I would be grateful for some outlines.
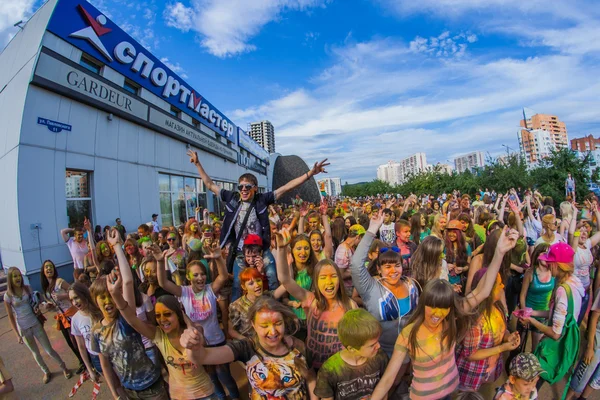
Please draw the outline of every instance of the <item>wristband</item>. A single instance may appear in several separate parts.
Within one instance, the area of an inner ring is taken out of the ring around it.
[[[308,174],[308,170],[306,173],[307,180],[311,179],[310,178]]]

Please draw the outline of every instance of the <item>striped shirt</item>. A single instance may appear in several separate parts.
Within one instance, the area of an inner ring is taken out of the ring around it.
[[[459,381],[455,358],[455,344],[447,351],[442,351],[440,339],[437,334],[433,334],[422,325],[417,334],[417,339],[418,347],[413,358],[409,349],[408,339],[414,324],[410,324],[403,329],[396,342],[395,350],[410,354],[413,367],[413,377],[412,384],[410,388],[410,400],[431,400],[440,399],[453,393],[458,386]]]

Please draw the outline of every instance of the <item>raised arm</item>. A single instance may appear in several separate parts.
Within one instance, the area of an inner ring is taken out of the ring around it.
[[[152,248],[154,257],[158,259],[160,253],[160,258],[162,261],[162,263],[157,264],[157,279],[160,286],[165,290],[173,295],[177,297],[182,297],[182,287],[167,279],[166,268],[167,268],[164,261],[164,254],[160,252],[160,249],[155,244]]]
[[[499,209],[498,210],[498,220],[502,222],[504,222],[504,217],[505,209],[507,202],[509,198],[509,194],[507,193],[503,196],[501,205]]]
[[[88,240],[91,251],[93,263],[99,271],[99,263],[97,259],[96,248],[95,250],[96,245],[90,221],[85,216],[84,221],[84,228],[88,233]]]
[[[211,286],[214,293],[218,294],[227,281],[228,279],[228,273],[226,264],[225,260],[222,255],[220,247],[213,248],[215,247],[207,248],[209,247],[203,247],[204,258],[210,262],[214,262],[217,267],[218,275],[214,278]]]
[[[515,216],[516,227],[518,232],[520,236],[524,237],[525,233],[523,224],[520,213],[520,209],[519,208],[515,202],[509,199],[508,204],[510,209],[511,209]]]
[[[321,214],[322,222],[324,229],[324,245],[323,249],[324,253],[327,258],[332,259],[333,257],[333,242],[330,223],[328,219],[327,210],[328,208],[326,200],[323,199],[320,206],[319,210]]]
[[[326,159],[320,162],[316,162],[311,170],[300,176],[292,180],[283,186],[275,190],[274,194],[276,200],[280,198],[286,193],[292,190],[307,181],[312,177],[320,173],[326,173],[325,168],[326,166],[330,165]]]
[[[136,314],[135,303],[130,303],[125,300],[122,293],[123,289],[123,280],[119,271],[116,267],[107,277],[107,286],[116,307],[120,312],[120,313],[125,319],[137,332],[151,340],[153,340],[156,334],[157,327],[149,324],[139,319]]]
[[[376,284],[376,280],[370,275],[365,265],[365,263],[368,257],[368,251],[379,229],[383,223],[383,210],[380,209],[378,213],[371,219],[369,227],[367,231],[357,247],[350,264],[350,268],[353,284],[362,298],[366,297],[370,289]]]
[[[112,228],[108,233],[107,241],[114,249],[120,271],[124,289],[123,292],[123,297],[127,303],[135,305],[134,281],[132,271],[122,247],[122,241],[118,229]]]
[[[280,234],[277,234],[277,248],[273,251],[276,263],[277,275],[280,282],[285,288],[289,294],[296,298],[301,302],[305,300],[308,294],[308,291],[298,285],[291,275],[287,257],[287,246],[282,245],[283,239]]]
[[[577,237],[575,234],[577,227],[577,209],[575,205],[571,204],[572,209],[573,209],[572,213],[573,213],[570,223],[568,231],[568,239],[569,243],[575,252],[577,252],[579,241],[579,234]]]
[[[190,162],[195,165],[200,176],[206,187],[216,195],[219,196],[220,189],[212,180],[205,171],[203,167],[199,161],[197,152],[196,152],[191,149],[187,151],[187,154],[190,158]]]
[[[492,260],[481,280],[480,284],[470,293],[465,297],[462,303],[464,312],[469,313],[476,307],[486,298],[490,295],[494,285],[504,257],[507,252],[514,248],[519,237],[518,231],[505,227],[498,241],[494,255]]]
[[[226,345],[217,347],[207,348],[204,347],[204,337],[198,328],[192,326],[187,328],[182,335],[180,339],[180,345],[186,349],[186,353],[190,361],[197,365],[214,365],[227,364],[235,361],[234,354],[231,348]]]
[[[398,346],[395,346],[392,356],[381,379],[375,388],[371,396],[371,400],[385,400],[389,391],[393,385],[397,375],[402,367],[405,358],[407,354],[405,350],[400,350]]]
[[[61,236],[64,241],[64,242],[68,242],[70,238],[69,239],[69,234],[74,232],[74,229],[70,228],[65,228],[60,231]]]

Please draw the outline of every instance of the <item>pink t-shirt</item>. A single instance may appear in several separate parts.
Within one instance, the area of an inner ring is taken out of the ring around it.
[[[88,252],[88,247],[86,242],[84,241],[77,243],[74,238],[70,238],[66,243],[67,247],[68,247],[74,263],[74,268],[79,269],[84,269],[84,259]]]
[[[339,339],[337,327],[339,322],[345,313],[344,308],[340,305],[334,310],[318,313],[315,297],[314,293],[308,292],[306,299],[301,303],[307,317],[307,331],[306,346],[308,358],[310,365],[315,368],[319,368],[328,358],[342,349],[342,345]]]

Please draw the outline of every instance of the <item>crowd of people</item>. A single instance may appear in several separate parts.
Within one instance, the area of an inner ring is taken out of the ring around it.
[[[94,228],[87,219],[83,226],[61,232],[74,260],[74,284],[60,277],[51,259],[42,264],[41,293],[31,291],[16,267],[8,269],[8,290],[4,298],[16,339],[27,346],[42,371],[44,384],[53,378],[38,349],[38,342],[69,379],[73,374],[51,344],[44,329],[44,310],[56,312],[56,325],[79,362],[77,373],[106,382],[114,399],[240,399],[240,391],[229,366],[238,360],[245,366],[250,400],[358,399],[536,399],[543,383],[553,385],[567,377],[569,399],[585,399],[600,387],[600,318],[599,274],[595,274],[600,240],[600,212],[597,199],[589,194],[579,206],[569,194],[559,205],[536,191],[518,188],[504,194],[481,189],[476,193],[410,196],[384,195],[362,198],[323,198],[318,205],[296,198],[288,208],[275,203],[279,198],[326,169],[326,159],[274,192],[258,193],[256,176],[242,174],[236,192],[219,188],[206,173],[195,152],[187,152],[206,188],[224,203],[224,216],[200,210],[182,226],[160,228],[156,217],[129,235],[118,218],[114,227]],[[505,370],[506,382],[497,383]]]

